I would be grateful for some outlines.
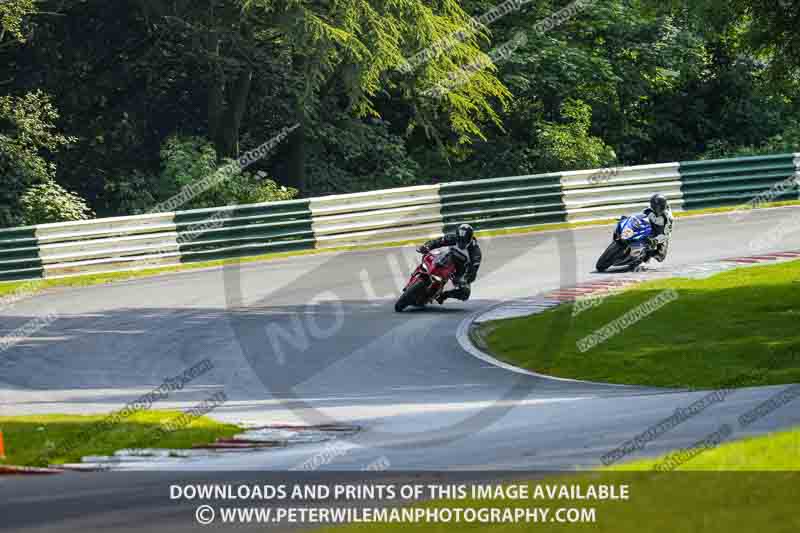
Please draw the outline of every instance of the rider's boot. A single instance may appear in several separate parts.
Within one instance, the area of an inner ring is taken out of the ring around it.
[[[436,299],[441,305],[444,301],[449,298],[454,298],[463,301],[467,301],[471,294],[471,290],[469,284],[465,283],[459,282],[454,289],[445,291]]]
[[[646,265],[650,258],[645,251],[645,256],[637,262],[631,265],[631,272],[642,272],[647,269]]]

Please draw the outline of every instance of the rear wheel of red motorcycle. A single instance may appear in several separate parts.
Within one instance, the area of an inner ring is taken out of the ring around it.
[[[423,280],[418,280],[404,291],[396,302],[395,307],[395,312],[402,312],[407,307],[411,305],[415,305],[418,301],[422,291],[426,289],[426,282]]]

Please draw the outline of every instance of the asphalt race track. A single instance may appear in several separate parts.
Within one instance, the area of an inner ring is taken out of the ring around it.
[[[705,393],[569,382],[527,376],[492,367],[462,350],[454,333],[472,313],[505,299],[528,295],[594,278],[594,262],[610,240],[610,226],[582,229],[483,239],[484,263],[470,301],[397,314],[392,305],[417,256],[411,247],[308,256],[242,266],[182,273],[95,287],[55,291],[23,300],[0,314],[0,336],[49,311],[57,317],[53,323],[0,356],[0,412],[4,415],[54,412],[89,413],[115,410],[207,357],[215,367],[155,408],[187,408],[222,389],[230,400],[211,415],[219,419],[252,423],[355,423],[364,429],[321,470],[359,470],[379,459],[393,470],[561,470],[600,465],[602,455]],[[63,524],[76,529],[102,524],[134,528],[146,513],[165,517],[166,495],[135,489],[134,477],[127,482],[98,481],[98,475],[69,474],[46,479],[0,480],[0,516],[18,517],[18,527],[42,525],[47,515],[34,509],[73,509],[76,504],[96,501],[98,484],[114,485],[102,491],[112,503],[116,489],[141,496],[140,504],[110,517],[76,515]],[[727,214],[677,220],[670,257],[660,270],[717,259],[753,254],[749,244],[800,213],[800,207],[755,211],[735,223]],[[777,392],[780,386],[740,390],[647,445],[641,454],[652,455],[691,444]],[[327,445],[307,444],[267,452],[235,454],[210,461],[173,464],[163,478],[179,479],[197,474],[175,470],[283,470],[296,468]],[[761,419],[735,438],[800,424],[800,410],[787,407]],[[800,250],[800,227],[762,251]],[[164,470],[164,465],[142,463],[139,468]],[[558,331],[548,342],[558,343]]]

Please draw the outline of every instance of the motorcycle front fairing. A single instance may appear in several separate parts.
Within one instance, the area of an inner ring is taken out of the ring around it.
[[[451,278],[456,270],[453,258],[451,257],[452,251],[448,248],[443,249],[438,249],[431,252],[428,257],[431,258],[428,272],[435,283],[441,284],[440,291],[444,287]]]
[[[421,262],[404,289],[406,289],[421,278],[428,278],[432,292],[429,298],[434,298],[442,292],[445,286],[455,271],[455,267],[450,256],[450,250],[446,248],[432,250],[424,255]]]
[[[653,229],[651,223],[645,215],[640,214],[638,215],[621,217],[617,225],[614,235],[614,239],[623,244],[629,246],[629,252],[625,263],[633,263],[640,260],[644,255],[648,247],[648,239],[653,235]]]

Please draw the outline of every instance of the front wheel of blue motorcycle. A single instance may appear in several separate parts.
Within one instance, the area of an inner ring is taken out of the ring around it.
[[[624,255],[627,247],[617,241],[615,241],[610,244],[597,261],[596,266],[596,270],[599,272],[604,272],[624,257]]]

